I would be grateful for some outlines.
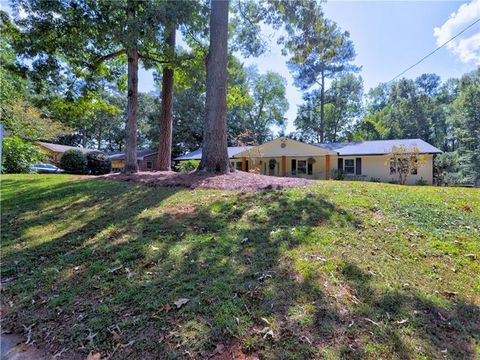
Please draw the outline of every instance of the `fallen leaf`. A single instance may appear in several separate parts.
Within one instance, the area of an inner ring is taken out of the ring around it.
[[[180,308],[191,300],[185,298],[181,298],[177,300],[173,303],[178,307],[176,308]]]
[[[404,324],[408,322],[408,319],[404,319],[396,322],[398,323],[396,324]]]

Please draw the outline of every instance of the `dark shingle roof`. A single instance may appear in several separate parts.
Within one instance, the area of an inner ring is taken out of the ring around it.
[[[155,154],[159,151],[157,150],[137,150],[137,160],[143,160],[144,157]],[[125,154],[124,152],[121,152],[117,153],[113,153],[109,154],[109,158],[112,160],[125,160]]]
[[[174,159],[175,161],[190,160],[200,160],[202,156],[202,149],[200,148],[196,150],[188,153],[182,156],[178,157]],[[228,147],[228,154],[229,158],[231,158],[237,154],[246,150],[248,150],[254,146],[239,146],[237,147]]]
[[[397,139],[393,140],[381,140],[357,142],[335,143],[321,143],[311,144],[319,147],[335,151],[340,155],[344,156],[351,155],[377,155],[390,153],[393,146],[397,146],[404,145],[409,149],[415,146],[418,148],[419,153],[428,153],[432,154],[437,153],[441,153],[441,150],[420,139]]]

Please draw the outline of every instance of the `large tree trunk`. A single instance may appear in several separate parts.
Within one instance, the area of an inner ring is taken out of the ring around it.
[[[172,132],[172,119],[173,103],[174,71],[173,67],[166,65],[163,70],[162,81],[161,110],[160,125],[160,136],[158,158],[159,170],[164,171],[171,171]],[[174,53],[175,44],[175,35],[176,29],[173,25],[166,39],[167,46],[168,45]]]
[[[322,69],[321,76],[321,105],[320,103],[321,108],[320,119],[320,142],[323,143],[324,141],[325,130],[324,127],[325,122],[324,119],[324,115],[325,95],[325,78],[323,70]]]
[[[229,1],[219,1],[212,0],[211,4],[210,27],[210,38],[209,51],[206,61],[207,72],[206,91],[206,113],[200,170],[205,172],[226,173],[229,171],[229,162],[227,146],[226,101],[227,79],[227,61],[228,11]]]
[[[128,92],[127,115],[126,137],[125,146],[125,165],[123,171],[125,173],[134,173],[138,172],[137,155],[137,118],[138,96],[138,63],[139,57],[137,49],[137,44],[135,43],[127,50],[128,64],[127,74],[128,78]],[[130,0],[128,3],[127,13],[129,20],[135,18],[135,6],[134,2]]]

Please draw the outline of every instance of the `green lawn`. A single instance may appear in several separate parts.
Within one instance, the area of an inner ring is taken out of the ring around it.
[[[376,183],[320,181],[316,187],[251,193],[171,188],[152,188],[121,182],[73,178],[66,175],[2,175],[2,279],[18,277],[2,288],[2,301],[8,315],[3,325],[14,324],[19,331],[32,324],[33,339],[40,345],[52,344],[56,352],[64,348],[86,354],[92,351],[113,354],[113,358],[207,358],[220,343],[266,359],[354,358],[393,359],[476,358],[480,355],[480,191],[476,189],[396,186]],[[174,302],[182,297],[190,300],[178,310]]]

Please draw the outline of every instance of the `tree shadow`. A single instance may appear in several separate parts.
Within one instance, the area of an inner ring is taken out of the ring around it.
[[[87,186],[50,188],[50,196],[65,196],[69,191],[78,201],[51,207],[48,214],[43,214],[41,205],[33,202],[31,209],[40,210],[38,214],[19,223],[19,231],[28,247],[9,251],[1,261],[8,266],[20,260],[15,270],[20,279],[4,289],[5,298],[15,303],[6,322],[20,330],[22,324],[38,323],[32,330],[38,344],[48,344],[53,337],[52,354],[66,348],[65,359],[97,351],[117,359],[209,358],[219,344],[238,346],[243,353],[255,353],[266,359],[335,357],[354,358],[390,357],[413,358],[417,350],[413,344],[420,342],[427,356],[446,357],[474,358],[473,341],[478,340],[478,307],[457,301],[441,306],[411,291],[379,291],[372,283],[372,275],[361,270],[361,266],[346,259],[335,263],[340,274],[338,279],[356,304],[347,307],[327,292],[323,274],[300,273],[295,266],[296,251],[311,243],[322,229],[334,227],[338,232],[356,230],[362,225],[357,217],[310,189],[237,193],[213,191],[191,192],[174,188],[134,187],[128,184],[95,181]],[[79,226],[48,242],[36,244],[34,236],[23,234],[26,228],[47,223],[49,218],[58,221],[74,220]],[[106,191],[105,197],[98,205],[93,201],[98,191]],[[75,214],[90,205],[93,210],[84,217]],[[30,200],[40,196],[34,192],[24,194]],[[188,299],[186,303],[177,308],[175,300]]]

